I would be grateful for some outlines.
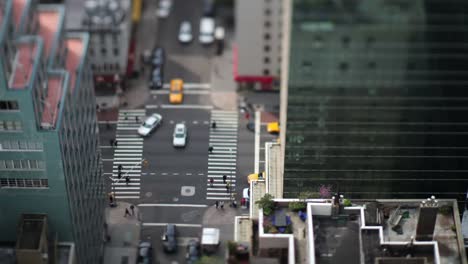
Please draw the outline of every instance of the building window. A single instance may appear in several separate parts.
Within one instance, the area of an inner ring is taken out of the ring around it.
[[[119,49],[118,48],[114,48],[113,50],[114,54],[114,56],[119,56]]]
[[[344,72],[348,70],[349,66],[348,63],[344,62],[341,62],[339,66],[340,70]]]
[[[369,36],[368,38],[367,36],[366,42],[366,46],[367,48],[371,48],[373,46],[375,42],[375,38],[373,36]]]
[[[342,36],[342,40],[343,46],[344,48],[348,48],[350,43],[350,38],[348,36],[344,36],[343,38]]]
[[[376,62],[372,61],[370,63],[369,61],[367,65],[369,69],[375,69],[376,67]]]
[[[265,57],[264,60],[265,65],[266,64],[270,63],[270,58],[269,57]]]
[[[0,170],[14,171],[15,170],[42,170],[45,168],[45,164],[43,161],[33,160],[1,160],[0,163]]]
[[[271,72],[267,69],[264,69],[263,72],[264,75],[269,75],[270,73]]]
[[[48,183],[48,179],[33,179],[13,178],[0,178],[0,188],[47,188],[49,187]]]
[[[265,33],[267,34],[264,34],[264,39],[266,40],[270,40],[271,39],[271,35],[269,33]]]
[[[94,49],[90,48],[89,50],[89,54],[90,56],[94,56]]]
[[[265,45],[264,47],[264,51],[267,52],[269,52],[271,48],[269,45]]]
[[[101,52],[103,56],[105,56],[107,51],[106,48],[101,48]]]
[[[271,9],[267,8],[267,10],[266,8],[264,12],[265,14],[267,16],[271,15]]]
[[[265,27],[268,28],[271,26],[271,22],[269,21],[265,21],[264,24]]]
[[[18,102],[16,101],[2,101],[4,100],[0,101],[0,110],[18,110],[19,108]]]

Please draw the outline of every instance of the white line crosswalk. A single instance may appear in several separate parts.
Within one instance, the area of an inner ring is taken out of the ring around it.
[[[143,138],[139,137],[136,132],[141,122],[145,117],[146,113],[145,109],[133,109],[129,110],[120,110],[118,117],[116,137],[117,146],[114,148],[114,152],[112,176],[113,181],[111,184],[116,199],[140,199],[140,193],[141,161],[143,158]],[[119,165],[122,165],[121,175],[124,177],[118,178],[119,171],[118,169]],[[130,181],[128,184],[126,181],[125,176],[129,177]]]
[[[231,111],[211,110],[211,123],[216,122],[216,127],[210,129],[209,144],[213,149],[211,153],[209,153],[208,160],[207,200],[231,200],[231,195],[235,194],[236,178],[237,144],[238,115],[237,111]],[[223,176],[226,176],[226,182],[224,182]],[[211,179],[213,179],[213,183],[211,184]]]

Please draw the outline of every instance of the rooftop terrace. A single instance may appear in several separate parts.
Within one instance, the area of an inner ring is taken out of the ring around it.
[[[13,0],[13,21],[17,30],[20,25],[21,19],[21,17],[25,8],[27,4],[28,0]]]
[[[60,12],[57,10],[38,10],[40,28],[39,26],[39,34],[42,38],[44,42],[44,52],[45,57],[48,57],[51,51],[53,44],[56,39],[56,34],[59,29],[60,23]]]
[[[70,75],[70,92],[73,92],[76,84],[77,72],[79,68],[81,63],[85,45],[83,39],[78,37],[74,38],[67,38],[65,42],[68,50],[68,54],[66,60],[65,66]]]
[[[32,42],[24,42],[17,45],[17,51],[13,71],[10,81],[10,89],[20,90],[26,88],[29,84],[33,71],[34,66],[39,54],[38,44],[37,40]]]
[[[60,105],[60,101],[65,90],[67,84],[67,80],[66,75],[58,74],[53,74],[49,73],[47,84],[48,88],[47,89],[47,96],[45,99],[45,103],[44,108],[42,113],[41,126],[45,128],[55,127],[59,113]]]

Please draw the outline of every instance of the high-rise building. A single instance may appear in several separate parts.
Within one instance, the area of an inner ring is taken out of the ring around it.
[[[236,28],[236,36],[234,48],[234,79],[240,85],[245,85],[250,86],[258,90],[270,90],[279,88],[279,80],[281,64],[282,14],[282,0],[258,0],[244,1],[240,0],[235,2]]]
[[[75,243],[78,263],[98,263],[102,255],[104,218],[103,211],[105,203],[100,155],[92,72],[90,66],[88,52],[89,38],[87,33],[67,33],[64,29],[65,8],[60,5],[39,5],[34,0],[5,0],[0,11],[0,104],[0,232],[2,241],[15,241],[17,222],[22,214],[42,214],[47,215],[50,230],[57,235],[60,241],[69,241]]]
[[[284,70],[281,99],[281,118],[284,161],[284,197],[294,197],[302,190],[317,190],[322,186],[330,186],[333,191],[344,192],[349,197],[376,198],[392,197],[423,198],[429,195],[463,199],[468,186],[468,179],[465,175],[468,169],[468,139],[466,131],[468,120],[468,92],[466,88],[468,77],[465,73],[468,66],[468,29],[467,25],[468,3],[457,0],[378,1],[372,0],[347,1],[295,0],[284,2],[285,15]]]

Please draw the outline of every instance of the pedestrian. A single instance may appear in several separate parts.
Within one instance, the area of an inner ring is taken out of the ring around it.
[[[225,175],[223,175],[223,183],[226,184],[227,176]]]
[[[237,208],[237,204],[236,200],[233,200],[231,205],[233,208]]]
[[[229,192],[229,186],[230,185],[226,184],[226,191]]]
[[[122,175],[122,172],[119,171],[118,174],[118,179],[121,179]]]
[[[250,118],[250,114],[247,112],[245,112],[245,118],[248,120]]]
[[[110,139],[109,142],[111,147],[113,147],[115,144],[115,140],[114,139]]]
[[[208,150],[211,155],[214,149],[212,146],[209,146]]]
[[[125,212],[124,217],[128,216],[126,215],[130,216],[130,213],[127,207],[125,210]]]
[[[139,117],[137,116],[135,116],[135,119],[136,123],[139,123]]]
[[[224,209],[224,201],[221,201],[220,204],[220,208],[223,209]]]
[[[130,182],[130,177],[128,176],[126,176],[125,179],[127,186]]]
[[[134,209],[135,209],[134,205],[131,205],[130,207],[131,211],[131,215],[134,216]]]
[[[219,202],[217,201],[215,201],[215,206],[217,210],[219,206]]]
[[[209,179],[210,185],[210,187],[213,187],[214,179],[212,178]]]
[[[118,145],[118,141],[116,140],[114,140],[114,146],[117,147]]]
[[[215,129],[216,127],[216,121],[213,121],[212,124],[212,128]]]
[[[128,120],[128,117],[126,112],[124,112],[124,119],[127,120]]]
[[[122,171],[123,167],[122,163],[121,165],[120,163],[118,166],[118,172],[120,173]]]
[[[112,193],[109,193],[109,202],[111,206],[112,206],[114,202],[114,198]]]

